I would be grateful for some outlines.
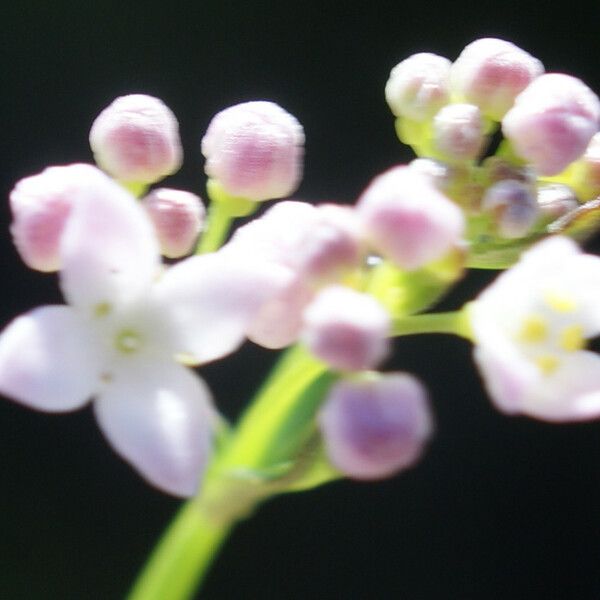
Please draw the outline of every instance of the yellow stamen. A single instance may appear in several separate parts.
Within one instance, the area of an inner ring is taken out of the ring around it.
[[[544,299],[547,305],[551,307],[554,310],[560,313],[567,313],[572,312],[577,309],[577,304],[573,297],[567,293],[565,293],[558,291],[547,291],[544,295]]]
[[[532,315],[525,318],[523,321],[521,329],[518,334],[518,337],[520,341],[528,343],[538,343],[543,341],[547,338],[548,329],[546,320],[539,316],[536,315]]]
[[[581,350],[585,345],[585,340],[583,334],[583,328],[579,325],[576,324],[565,327],[560,334],[560,340],[559,342],[560,346],[563,350],[571,352]]]
[[[126,354],[136,352],[140,348],[142,340],[136,331],[125,329],[120,332],[117,336],[115,342],[117,349]]]
[[[552,355],[540,355],[535,359],[535,363],[543,374],[547,375],[551,374],[558,368],[559,364],[559,359]]]

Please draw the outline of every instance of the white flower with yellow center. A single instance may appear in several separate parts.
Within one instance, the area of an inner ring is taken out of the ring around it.
[[[600,357],[585,349],[587,341],[600,333],[600,258],[582,253],[575,243],[564,237],[552,237],[538,244],[524,254],[519,263],[504,273],[478,297],[469,308],[470,321],[476,346],[474,356],[492,400],[505,413],[520,413],[548,421],[585,420],[600,417]]]

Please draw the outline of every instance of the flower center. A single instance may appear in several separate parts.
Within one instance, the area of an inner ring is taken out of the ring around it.
[[[119,331],[115,339],[115,347],[121,352],[125,354],[130,354],[139,350],[142,344],[142,338],[138,332],[132,329],[124,329]]]

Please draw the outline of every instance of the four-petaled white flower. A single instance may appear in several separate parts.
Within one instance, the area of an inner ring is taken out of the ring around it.
[[[62,236],[60,283],[68,305],[39,307],[13,320],[0,336],[0,393],[33,408],[46,411],[68,411],[81,407],[93,397],[96,416],[101,429],[115,449],[154,485],[174,495],[187,496],[196,493],[210,450],[216,415],[208,388],[200,378],[180,363],[197,365],[227,355],[242,342],[247,324],[278,282],[276,270],[259,271],[257,267],[234,262],[218,254],[193,257],[161,272],[158,244],[150,221],[134,199],[106,176],[91,178],[88,189],[81,189]]]
[[[505,413],[521,413],[547,421],[567,421],[591,419],[600,416],[600,357],[585,349],[587,340],[600,334],[600,257],[582,253],[575,243],[564,237],[553,237],[541,242],[525,253],[518,264],[504,273],[477,298],[470,308],[470,320],[476,346],[474,355],[493,401]]]

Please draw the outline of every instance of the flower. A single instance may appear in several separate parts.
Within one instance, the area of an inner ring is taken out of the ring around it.
[[[554,421],[584,420],[600,416],[600,357],[585,349],[586,341],[600,333],[600,258],[582,253],[573,241],[563,237],[551,237],[537,244],[524,254],[519,263],[501,275],[470,305],[469,313],[475,346],[474,357],[493,402],[501,411],[511,414],[520,413],[543,420]]]
[[[102,174],[94,182],[94,192],[80,197],[66,221],[60,245],[61,264],[60,283],[68,305],[42,306],[14,319],[0,335],[0,392],[24,405],[43,411],[69,411],[85,405],[92,396],[99,426],[117,452],[155,486],[176,496],[190,496],[197,490],[210,450],[215,413],[207,385],[179,362],[198,364],[219,358],[233,351],[242,341],[247,324],[278,278],[276,269],[265,270],[216,254],[190,258],[161,273],[157,240],[151,222],[140,205],[117,184]]]
[[[133,94],[119,97],[103,110],[93,123],[89,136],[89,141],[97,164],[109,174],[121,181],[150,184],[160,180],[178,170],[182,160],[182,152],[177,119],[170,109],[158,98],[142,94]]]
[[[232,106],[218,113],[212,120],[202,141],[202,154],[206,157],[205,172],[210,178],[218,181],[226,192],[232,196],[257,201],[282,198],[294,192],[300,183],[302,174],[304,146],[304,131],[297,119],[275,103],[264,101],[252,101]]]

